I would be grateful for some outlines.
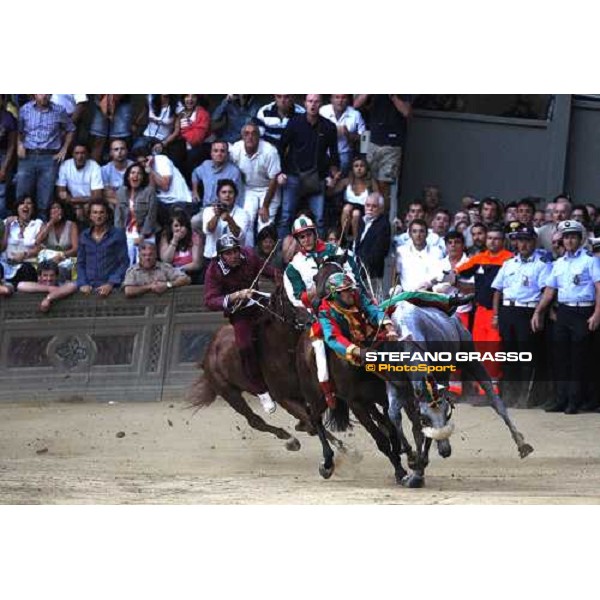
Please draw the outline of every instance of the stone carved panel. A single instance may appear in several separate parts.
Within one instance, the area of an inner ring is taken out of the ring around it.
[[[47,336],[29,337],[11,337],[7,354],[7,368],[23,368],[46,367],[51,366],[46,350],[49,343],[55,336],[49,335]]]
[[[133,359],[134,349],[136,334],[113,334],[102,335],[94,334],[92,337],[97,349],[94,365],[99,366],[132,365]]]
[[[158,369],[162,343],[163,333],[163,326],[157,325],[152,327],[150,339],[150,348],[148,354],[148,361],[146,370],[149,372],[156,372]]]
[[[51,364],[56,367],[62,370],[71,372],[81,372],[89,369],[94,362],[97,350],[94,342],[90,336],[86,334],[67,334],[54,336],[48,344],[46,349],[46,353]]]

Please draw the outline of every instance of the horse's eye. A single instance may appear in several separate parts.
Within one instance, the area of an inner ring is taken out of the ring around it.
[[[420,417],[422,427],[426,427],[431,426],[432,423],[430,417],[423,415],[421,415],[421,419]]]

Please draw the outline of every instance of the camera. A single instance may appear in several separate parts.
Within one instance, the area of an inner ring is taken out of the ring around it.
[[[226,204],[222,202],[215,202],[214,206],[218,213],[224,212],[228,212],[230,207]]]

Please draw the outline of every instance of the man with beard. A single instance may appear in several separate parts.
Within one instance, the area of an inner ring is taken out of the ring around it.
[[[105,200],[91,200],[89,218],[91,227],[83,231],[80,236],[77,258],[77,285],[81,294],[88,295],[95,291],[100,297],[108,297],[114,288],[118,288],[122,282],[129,264],[129,258],[125,232],[110,225],[108,221],[109,207]]]

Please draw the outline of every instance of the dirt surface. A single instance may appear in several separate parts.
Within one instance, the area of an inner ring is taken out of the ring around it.
[[[544,413],[539,410],[512,410],[513,419],[536,451],[522,461],[504,425],[491,409],[460,404],[455,414],[456,430],[452,438],[453,456],[445,461],[435,454],[428,469],[425,489],[410,490],[395,486],[392,467],[360,426],[339,436],[364,456],[358,464],[337,453],[337,470],[329,481],[319,478],[320,443],[302,433],[297,434],[303,448],[298,452],[286,451],[282,440],[254,431],[220,399],[216,403],[194,415],[180,402],[109,404],[82,403],[0,404],[0,504],[327,504],[331,503],[498,504],[598,503],[600,499],[600,451],[598,440],[600,413],[569,416]],[[291,431],[294,421],[281,409],[269,420]]]

